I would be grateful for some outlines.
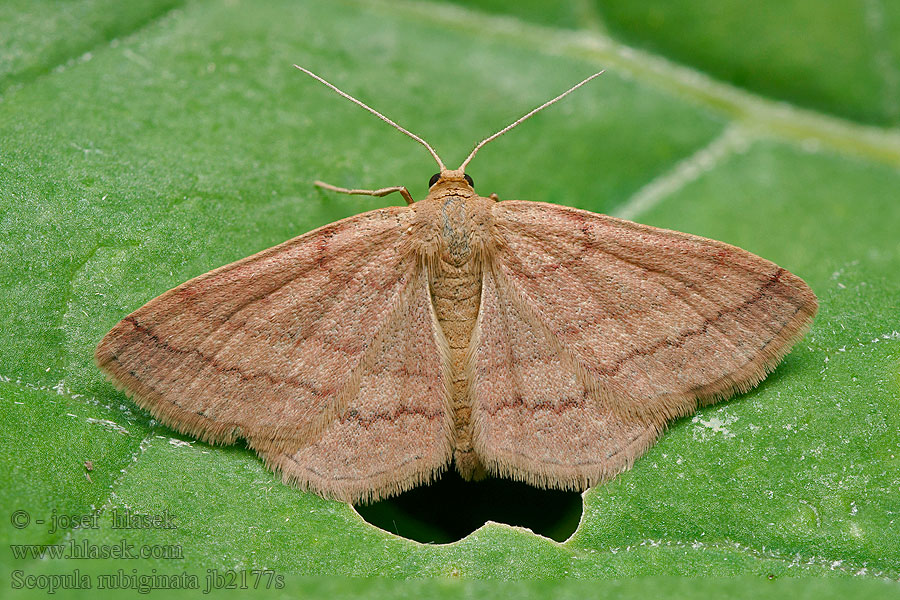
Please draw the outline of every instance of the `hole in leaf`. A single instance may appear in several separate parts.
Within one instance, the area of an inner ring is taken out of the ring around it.
[[[455,471],[446,473],[437,481],[427,486],[421,486],[397,496],[367,505],[354,506],[360,515],[370,524],[403,537],[424,543],[444,544],[460,540],[480,527],[489,520],[530,529],[536,533],[561,542],[570,537],[577,527],[582,513],[581,493],[552,490],[542,490],[523,483],[502,479],[490,478],[477,482],[464,481]]]

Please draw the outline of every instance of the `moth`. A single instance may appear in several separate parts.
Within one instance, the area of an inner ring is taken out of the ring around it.
[[[669,421],[758,385],[807,330],[817,310],[817,298],[803,280],[766,259],[721,242],[558,205],[480,196],[465,168],[482,146],[596,77],[591,76],[478,144],[458,169],[448,169],[428,143],[306,69],[296,67],[424,145],[439,165],[426,197],[416,202],[404,186],[357,191],[316,182],[320,187],[338,192],[379,196],[399,192],[407,204],[372,210],[325,226],[195,278],[159,296],[120,321],[97,345],[95,361],[113,384],[167,426],[210,443],[230,444],[242,437],[285,482],[330,498],[356,503],[385,498],[434,479],[452,464],[465,479],[502,476],[540,487],[583,490],[626,469],[653,444]]]

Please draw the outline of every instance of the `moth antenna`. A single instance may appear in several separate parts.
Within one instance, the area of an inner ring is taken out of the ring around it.
[[[392,120],[364,103],[338,88],[321,77],[301,66],[294,64],[293,66],[303,72],[322,83],[343,97],[353,102],[371,113],[421,144],[425,147],[437,162],[441,171],[447,170],[439,156],[434,150],[425,140],[409,131]]]
[[[466,166],[474,157],[478,150],[488,143],[492,141],[531,117],[535,114],[553,104],[587,83],[605,72],[605,69],[588,77],[556,97],[539,106],[499,131],[478,143],[471,153],[459,167],[459,171],[464,171]]]

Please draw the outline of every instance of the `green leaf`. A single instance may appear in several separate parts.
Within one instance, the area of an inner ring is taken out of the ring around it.
[[[736,85],[802,105],[873,124],[896,127],[900,124],[900,6],[895,2],[855,2],[844,0],[833,2],[811,2],[807,0],[766,0],[750,3],[733,0],[702,2],[687,0],[651,0],[639,3],[610,0],[597,0],[596,5],[602,21],[622,39],[686,62]]]
[[[63,3],[46,0],[8,0],[0,6],[0,21],[4,35],[0,40],[0,90],[26,83],[70,62],[90,60],[92,50],[106,45],[144,26],[178,4],[178,0],[155,0],[136,3],[121,3],[110,0],[84,0]]]
[[[691,65],[720,79],[761,94],[868,123],[895,127],[900,125],[900,5],[890,2],[841,0],[824,3],[801,0],[765,0],[749,3],[738,0],[645,0],[639,3],[620,0],[566,0],[550,3],[530,0],[508,3],[501,0],[451,0],[458,4],[497,14],[509,14],[525,21],[611,33],[621,40]]]
[[[83,1],[4,6],[0,49],[15,60],[0,62],[0,453],[4,576],[72,573],[95,577],[124,568],[115,561],[18,559],[11,544],[130,544],[156,554],[127,563],[127,572],[204,575],[207,569],[274,569],[292,590],[319,590],[321,595],[482,594],[498,589],[487,583],[346,584],[299,576],[347,574],[395,577],[530,578],[636,578],[610,588],[624,598],[662,589],[687,598],[718,591],[742,598],[767,592],[800,596],[803,585],[771,576],[839,576],[810,586],[818,598],[898,592],[873,578],[900,579],[900,240],[900,134],[813,110],[875,123],[897,124],[886,95],[848,93],[894,84],[856,58],[824,88],[829,61],[786,51],[779,61],[754,59],[753,35],[724,37],[715,20],[696,19],[697,34],[671,48],[684,26],[667,3],[653,8],[644,24],[632,4],[521,4],[509,15],[501,4],[269,2],[161,2],[135,7]],[[419,544],[372,527],[352,507],[287,487],[246,447],[211,447],[159,426],[105,381],[92,362],[93,348],[105,332],[128,312],[187,279],[337,219],[400,200],[325,195],[310,186],[315,178],[350,187],[405,185],[419,199],[435,166],[422,148],[290,67],[306,65],[430,141],[449,164],[462,159],[474,143],[596,70],[608,68],[602,78],[483,149],[469,169],[482,193],[570,205],[719,239],[758,253],[808,280],[822,304],[811,333],[758,389],[679,421],[631,470],[585,494],[583,519],[572,538],[561,544],[522,529],[492,522],[454,545]],[[125,512],[173,515],[174,528],[118,529],[111,516]],[[788,24],[760,13],[745,23],[768,41],[781,39]],[[814,44],[835,46],[851,35],[838,23],[819,20]],[[95,527],[49,529],[55,515],[96,515]],[[679,583],[663,575],[744,576],[740,582]],[[754,63],[754,81],[729,76],[713,65]],[[755,94],[665,59],[667,55],[754,90]],[[811,78],[782,85],[796,65],[811,65]],[[574,581],[558,589],[575,597],[589,588]],[[604,30],[662,53],[633,49]],[[890,35],[884,43],[866,38],[878,51],[893,52]],[[17,509],[29,513],[26,527],[11,518]],[[671,3],[702,13],[707,3]],[[522,583],[523,597],[547,589]],[[92,25],[72,29],[62,16]]]

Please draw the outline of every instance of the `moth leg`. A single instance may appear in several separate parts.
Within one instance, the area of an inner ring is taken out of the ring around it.
[[[403,186],[398,186],[383,188],[376,190],[350,189],[335,186],[319,181],[314,181],[315,186],[337,192],[355,195],[366,195],[382,197],[395,192],[399,192],[409,206],[415,202],[408,190]]]
[[[496,202],[498,202],[500,201],[499,196],[495,193],[491,193],[488,198]]]

